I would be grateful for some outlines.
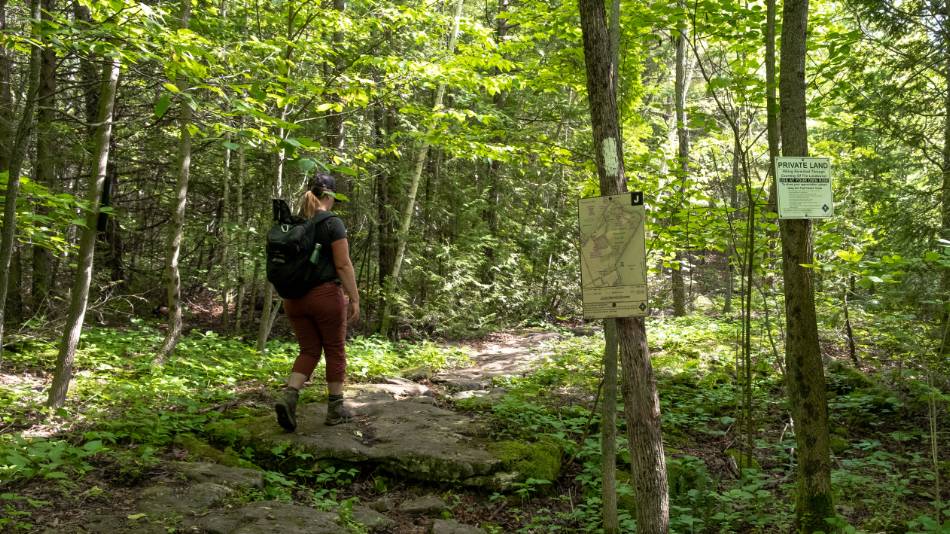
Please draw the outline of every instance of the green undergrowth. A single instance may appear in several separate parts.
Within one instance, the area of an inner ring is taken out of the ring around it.
[[[2,373],[22,379],[0,381],[0,412],[4,431],[0,436],[0,490],[39,477],[68,479],[90,471],[89,457],[133,448],[135,455],[148,456],[142,447],[158,450],[171,444],[177,436],[200,432],[214,421],[253,411],[257,405],[268,402],[261,393],[276,390],[285,378],[298,351],[295,341],[271,341],[263,355],[246,343],[210,332],[193,332],[181,340],[174,356],[163,367],[154,366],[153,357],[164,336],[155,328],[141,324],[125,329],[91,328],[84,333],[76,357],[74,379],[66,407],[51,412],[45,405],[46,386],[43,380],[55,367],[55,344],[47,340],[16,344],[17,350],[5,352]],[[348,375],[352,382],[400,374],[403,370],[424,367],[434,370],[465,363],[468,357],[461,349],[442,349],[432,343],[396,343],[377,338],[358,338],[348,342]],[[20,431],[44,420],[61,429],[55,437],[24,437]],[[322,364],[314,373],[314,384],[322,384]],[[324,389],[313,386],[308,393]]]
[[[3,357],[0,386],[0,530],[29,529],[31,515],[45,506],[26,490],[34,484],[52,485],[69,494],[94,474],[117,486],[137,486],[155,477],[172,451],[228,465],[263,467],[266,486],[240,498],[302,501],[324,509],[352,501],[349,488],[357,479],[382,494],[398,482],[377,474],[367,478],[356,465],[314,463],[305,453],[288,447],[265,451],[246,450],[239,439],[226,440],[227,428],[240,433],[239,419],[265,411],[297,353],[293,340],[271,342],[263,355],[245,343],[210,332],[192,332],[181,341],[175,356],[161,368],[151,362],[162,332],[142,323],[123,329],[89,329],[77,353],[75,378],[66,407],[52,412],[42,405],[55,360],[55,343],[38,339],[17,341]],[[768,325],[757,321],[753,327],[752,449],[748,451],[736,370],[737,324],[695,314],[682,319],[660,318],[648,321],[648,335],[661,404],[673,533],[790,531],[795,497],[794,430],[789,421],[779,358],[768,337]],[[885,365],[889,355],[880,349],[862,353],[878,372],[856,367],[846,358],[832,357],[826,367],[833,465],[833,493],[838,517],[829,521],[828,532],[942,532],[950,516],[936,499],[928,410],[937,412],[937,468],[945,487],[950,477],[946,429],[950,397],[910,359],[911,342],[902,335],[890,335],[901,365]],[[597,531],[601,515],[600,415],[592,412],[602,376],[603,338],[598,336],[568,337],[536,348],[548,354],[530,374],[496,380],[493,385],[506,393],[456,401],[456,409],[483,413],[499,453],[512,468],[526,475],[510,495],[492,495],[487,501],[522,532]],[[348,375],[355,381],[398,375],[425,377],[442,368],[466,364],[466,352],[426,343],[395,343],[375,337],[348,340]],[[622,402],[618,402],[618,491],[622,529],[633,532],[638,498],[633,484]],[[321,366],[307,395],[322,395]],[[218,429],[214,446],[208,444],[209,427]],[[489,532],[511,531],[489,525]],[[834,337],[825,328],[822,339]]]
[[[684,318],[649,321],[648,332],[661,403],[671,506],[671,529],[675,532],[784,532],[792,529],[795,488],[794,433],[789,420],[781,369],[762,323],[753,326],[757,349],[753,350],[753,447],[749,463],[735,368],[736,324],[696,315]],[[833,466],[833,490],[838,517],[828,519],[828,532],[950,532],[950,509],[935,500],[935,471],[931,455],[927,415],[928,401],[938,406],[938,429],[946,427],[950,396],[927,384],[920,372],[906,367],[898,377],[891,371],[870,374],[845,362],[833,361],[827,368]],[[602,488],[598,414],[591,414],[602,371],[603,338],[569,338],[553,347],[553,354],[532,374],[498,382],[508,393],[494,403],[476,398],[458,402],[459,408],[489,413],[496,438],[532,442],[547,439],[557,441],[564,452],[565,474],[557,483],[578,488],[580,497],[568,511],[548,516],[550,532],[569,524],[581,530],[596,531],[600,521]],[[633,484],[622,402],[618,402],[618,489],[621,524],[631,527],[637,500]],[[938,459],[946,455],[946,430],[938,435]],[[942,459],[939,467],[944,485],[950,477],[950,462]]]

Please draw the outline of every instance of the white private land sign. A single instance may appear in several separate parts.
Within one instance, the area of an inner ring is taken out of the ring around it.
[[[647,315],[647,277],[644,222],[646,218],[641,191],[579,200],[578,207],[581,244],[581,269],[584,318],[592,319],[641,316]]]
[[[831,182],[831,163],[829,158],[790,157],[777,157],[775,172],[777,188],[778,213],[780,219],[816,219],[833,217],[834,209]]]

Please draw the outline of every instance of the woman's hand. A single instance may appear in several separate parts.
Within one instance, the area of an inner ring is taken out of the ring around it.
[[[359,301],[350,300],[348,308],[347,321],[351,323],[357,322],[360,316],[360,312]]]

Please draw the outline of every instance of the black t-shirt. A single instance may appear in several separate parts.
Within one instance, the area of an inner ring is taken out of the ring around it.
[[[338,279],[333,256],[332,243],[339,240],[347,237],[345,226],[342,221],[337,215],[326,219],[316,226],[315,231],[316,242],[321,245],[321,266],[319,278],[319,282],[324,282]]]

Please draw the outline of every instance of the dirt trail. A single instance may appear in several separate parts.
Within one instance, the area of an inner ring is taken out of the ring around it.
[[[490,335],[487,339],[471,346],[473,365],[465,368],[449,370],[435,375],[432,379],[434,383],[446,385],[450,389],[457,391],[481,390],[489,387],[493,378],[509,376],[522,376],[536,369],[541,361],[549,355],[548,344],[560,338],[559,334],[547,332],[539,333],[499,333]]]

